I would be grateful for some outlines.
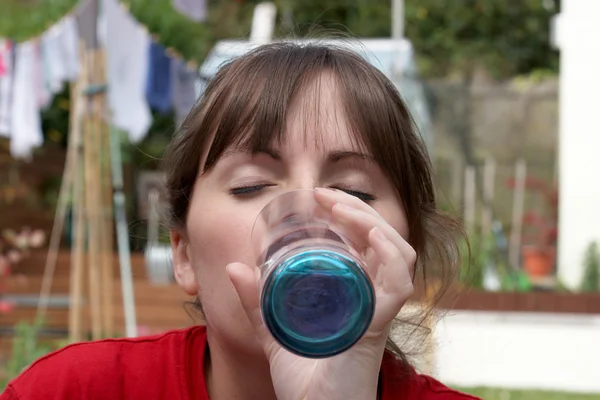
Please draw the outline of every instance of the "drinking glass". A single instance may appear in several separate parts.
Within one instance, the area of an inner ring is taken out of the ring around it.
[[[280,195],[267,204],[260,213],[252,229],[252,242],[261,272],[260,289],[260,303],[263,321],[275,339],[286,349],[300,356],[312,358],[325,358],[344,352],[355,344],[364,334],[372,321],[375,305],[374,289],[359,253],[332,220],[330,212],[317,203],[314,197],[314,190],[296,190]]]

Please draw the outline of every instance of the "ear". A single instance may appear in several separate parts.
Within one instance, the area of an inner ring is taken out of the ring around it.
[[[172,229],[170,233],[170,238],[172,250],[174,275],[178,284],[188,295],[193,296],[198,295],[199,287],[196,271],[194,270],[189,253],[189,243],[185,235],[178,230]]]

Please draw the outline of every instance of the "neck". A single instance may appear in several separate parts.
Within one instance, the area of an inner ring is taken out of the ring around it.
[[[205,369],[207,389],[211,400],[233,400],[276,399],[270,373],[269,364],[266,357],[241,353],[225,346],[209,334],[208,339],[209,352],[205,360]]]

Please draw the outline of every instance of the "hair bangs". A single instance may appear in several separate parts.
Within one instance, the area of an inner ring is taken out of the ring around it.
[[[349,51],[312,46],[300,46],[281,43],[282,52],[265,51],[261,48],[239,60],[235,60],[221,69],[215,78],[223,87],[218,97],[208,105],[204,120],[209,126],[202,130],[211,137],[202,168],[203,172],[209,170],[227,150],[233,148],[254,153],[268,149],[286,139],[288,125],[292,117],[301,119],[306,146],[312,139],[319,147],[326,118],[331,118],[337,123],[344,121],[354,148],[371,154],[371,142],[362,127],[372,122],[357,123],[348,112],[356,112],[355,107],[349,107],[348,95],[355,95],[342,86],[342,81],[350,79],[338,75],[347,73],[351,68],[336,68],[348,57],[365,61]],[[322,105],[323,86],[326,75],[331,75],[333,84],[327,88],[339,106],[334,109],[335,114],[324,113]],[[370,117],[370,112],[364,110],[360,113]],[[341,135],[346,132],[338,127],[337,132]],[[219,79],[226,75],[228,79]]]

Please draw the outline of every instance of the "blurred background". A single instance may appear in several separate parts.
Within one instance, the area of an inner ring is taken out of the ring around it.
[[[595,0],[280,0],[269,2],[241,0],[0,0],[0,389],[34,359],[69,342],[119,336],[141,335],[202,323],[183,305],[190,300],[174,284],[169,262],[168,238],[161,227],[160,212],[164,199],[159,161],[174,132],[221,64],[262,43],[283,38],[321,37],[337,44],[345,36],[357,37],[361,43],[346,42],[384,72],[398,87],[410,107],[434,163],[440,207],[463,221],[470,237],[470,258],[466,245],[460,277],[438,307],[445,318],[431,326],[433,334],[418,355],[418,368],[455,387],[488,399],[600,399],[600,232],[599,137],[595,106],[600,88],[599,2]],[[428,297],[427,289],[413,300],[416,305]]]

